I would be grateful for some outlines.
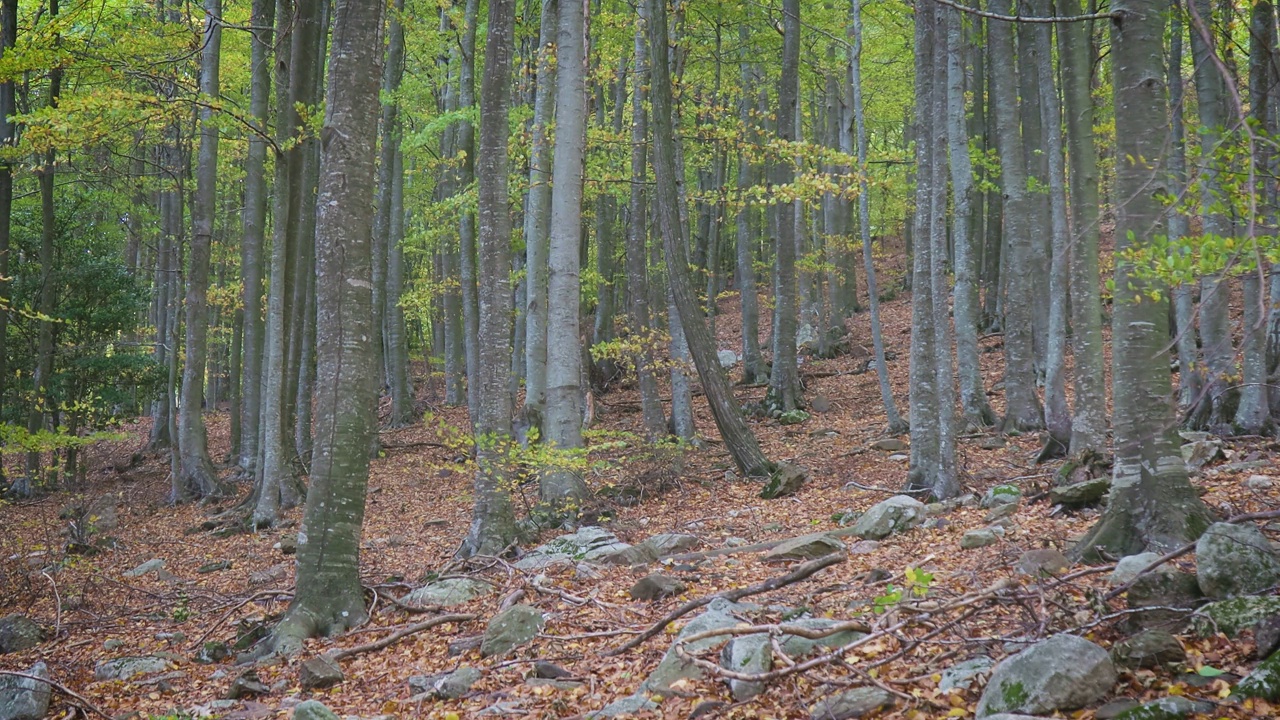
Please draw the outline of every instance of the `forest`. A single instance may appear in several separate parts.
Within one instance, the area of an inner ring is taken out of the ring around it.
[[[0,720],[565,717],[1177,720],[1276,716],[1280,696],[1280,13],[1262,0],[0,0]]]

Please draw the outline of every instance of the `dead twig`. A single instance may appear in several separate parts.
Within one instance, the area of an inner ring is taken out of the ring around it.
[[[383,649],[406,637],[442,624],[467,622],[477,619],[479,614],[453,614],[440,616],[418,623],[406,626],[382,639],[369,643],[328,653],[329,657],[336,661],[362,654]]]
[[[753,595],[771,591],[803,580],[826,568],[845,561],[845,555],[838,553],[834,553],[802,564],[789,573],[749,587],[719,593],[694,599],[673,611],[630,641],[615,649],[604,652],[604,656],[615,656],[639,646],[660,632],[671,623],[692,611],[709,604],[718,598],[734,601]]]

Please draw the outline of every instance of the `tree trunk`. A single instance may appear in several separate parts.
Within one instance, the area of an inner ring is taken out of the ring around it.
[[[1167,118],[1163,65],[1163,34],[1167,0],[1117,0],[1111,7],[1120,17],[1110,23],[1116,129],[1116,297],[1113,313],[1113,374],[1115,453],[1113,481],[1107,511],[1076,548],[1076,554],[1093,557],[1102,549],[1117,557],[1147,551],[1166,552],[1198,537],[1213,519],[1190,483],[1180,453],[1170,399],[1171,379],[1166,353],[1168,312],[1164,303],[1150,301],[1145,292],[1161,287],[1133,274],[1122,252],[1145,245],[1163,231],[1161,196],[1167,192],[1167,176],[1162,166]]]
[[[13,195],[13,165],[9,162],[2,162],[0,166],[0,417],[2,417],[7,381],[7,332],[10,306],[9,269]],[[14,143],[15,126],[9,119],[15,112],[15,83],[11,80],[0,82],[0,146],[9,147]],[[0,4],[0,59],[15,46],[17,35],[18,0],[3,0]],[[0,483],[5,479],[2,454],[0,454]]]
[[[475,215],[464,204],[459,226],[461,299],[464,325],[464,343],[467,378],[467,400],[470,417],[474,424],[477,417],[477,400],[474,382],[478,372],[479,343],[476,262],[476,234]],[[466,0],[461,38],[461,61],[459,81],[459,110],[466,112],[475,105],[475,66],[478,0]],[[460,169],[457,192],[466,192],[475,179],[474,128],[468,118],[459,123],[458,150],[464,154]]]
[[[1016,23],[1017,101],[1020,107],[1021,137],[1028,186],[1027,201],[1029,212],[1025,222],[1029,232],[1026,238],[1012,237],[1009,242],[1027,242],[1029,264],[1014,270],[1035,278],[1048,278],[1051,273],[1051,209],[1046,145],[1037,69],[1040,55],[1051,52],[1051,48],[1040,44],[1035,23]],[[1048,344],[1050,305],[1047,283],[1034,283],[1028,289],[1030,328],[1034,352],[1034,365],[1037,381],[1044,379]],[[1037,0],[1014,0],[1016,11],[1031,14],[1030,9]]]
[[[405,287],[405,260],[403,247],[405,214],[403,199],[404,183],[403,152],[397,150],[394,156],[390,204],[388,273],[386,328],[387,372],[389,376],[391,399],[391,426],[402,427],[414,422],[415,405],[413,384],[410,375],[407,331],[404,310],[400,303]],[[399,25],[393,24],[393,30]]]
[[[376,372],[369,338],[372,332],[371,235],[374,207],[373,198],[383,2],[376,0],[337,0],[329,73],[316,223],[317,371],[319,392],[316,410],[317,445],[304,517],[299,533],[296,594],[288,612],[274,632],[271,645],[277,652],[294,653],[301,649],[301,640],[312,635],[333,635],[362,622],[366,616],[359,573],[359,544],[369,466],[370,435],[375,431]]]
[[[668,54],[660,49],[669,47],[665,0],[647,0],[649,47],[658,49],[651,56],[651,93],[656,204],[668,269],[671,293],[709,404],[725,444],[741,472],[748,477],[769,476],[776,467],[764,457],[755,438],[742,416],[719,364],[714,343],[702,318],[684,257],[684,226],[680,220],[672,115],[671,83]]]
[[[776,280],[774,354],[766,403],[772,412],[785,413],[799,408],[803,401],[798,373],[796,340],[798,307],[796,280],[796,206],[791,200],[785,200],[777,204],[777,236],[775,266]],[[800,39],[800,0],[784,0],[782,8],[784,33],[782,67],[778,93],[778,138],[783,144],[796,139],[796,113],[798,104]],[[787,158],[774,163],[773,180],[775,186],[789,185],[794,179],[794,170]]]
[[[1035,355],[1032,334],[1032,307],[1035,303],[1032,281],[1034,269],[1030,217],[1033,211],[1028,185],[1015,85],[1013,41],[1013,29],[1009,22],[991,21],[988,28],[992,65],[1003,69],[992,76],[992,101],[995,107],[997,143],[1001,164],[1001,186],[1005,219],[1004,230],[1007,251],[1006,296],[1003,325],[1004,333],[1006,415],[1004,425],[1006,431],[1034,430],[1043,427],[1043,413],[1036,391]],[[1014,0],[1009,0],[997,10],[1011,15],[1015,7]]]
[[[183,371],[179,418],[181,466],[181,477],[174,477],[172,498],[175,502],[221,494],[224,490],[208,453],[207,435],[203,418],[205,377],[209,331],[208,292],[214,216],[216,212],[218,129],[214,124],[212,107],[207,106],[200,109],[200,143],[196,174],[196,190],[191,212],[193,228],[186,300],[185,362]],[[219,75],[221,36],[221,0],[205,0],[206,25],[200,72],[200,93],[215,103],[220,93]]]
[[[525,311],[526,333],[525,354],[526,376],[525,416],[528,423],[540,429],[546,404],[547,360],[547,310],[548,260],[551,201],[551,142],[548,130],[555,109],[556,85],[555,44],[558,25],[558,0],[543,0],[533,121],[528,196],[523,231],[526,248],[527,286]]]
[[[580,306],[580,244],[587,101],[585,89],[585,19],[582,3],[567,2],[560,9],[557,35],[556,132],[553,154],[549,248],[546,406],[544,412],[544,436],[559,449],[574,450],[583,448],[582,429],[584,414],[581,383],[582,355],[579,314]],[[542,502],[554,506],[566,506],[581,502],[589,492],[581,478],[569,471],[550,469],[541,477],[540,492]]]

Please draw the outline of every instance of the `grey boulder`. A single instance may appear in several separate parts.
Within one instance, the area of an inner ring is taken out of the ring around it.
[[[926,513],[924,504],[914,498],[904,495],[892,497],[873,506],[862,515],[852,529],[853,534],[863,539],[880,540],[892,534],[900,533],[919,525],[925,518]]]
[[[1043,713],[1080,708],[1101,698],[1113,687],[1118,674],[1108,653],[1097,645],[1077,636],[1062,634],[1052,637],[1002,661],[996,668],[980,699],[976,714],[980,719],[1001,712]]]
[[[293,720],[339,720],[339,716],[322,703],[314,700],[307,700],[298,704],[295,708],[292,716]]]
[[[527,605],[517,604],[495,615],[490,621],[485,631],[480,650],[482,657],[499,656],[504,655],[514,649],[531,641],[542,628],[544,623],[542,613],[536,608]]]
[[[967,690],[978,676],[990,670],[995,664],[991,658],[986,656],[979,656],[961,662],[948,668],[942,672],[938,687],[941,692],[949,692],[953,690]]]
[[[447,607],[464,604],[470,601],[497,592],[491,583],[469,578],[447,578],[431,582],[410,592],[401,602],[409,606],[420,607],[435,605]]]
[[[43,632],[39,625],[25,615],[17,614],[11,614],[0,619],[0,655],[17,652],[29,649],[39,644],[43,638]]]
[[[0,675],[0,720],[40,720],[45,717],[50,702],[51,690],[49,684],[33,678],[50,679],[48,668],[44,662],[39,662],[22,673],[31,677],[17,677],[9,675]]]
[[[861,687],[823,699],[810,708],[810,720],[850,720],[874,713],[893,704],[896,700],[894,695],[878,687]]]
[[[1118,561],[1116,567],[1108,577],[1108,583],[1113,586],[1118,586],[1134,580],[1142,570],[1160,558],[1159,554],[1151,552],[1145,552],[1135,555],[1125,556]]]
[[[772,669],[773,653],[769,636],[762,633],[735,638],[727,643],[722,653],[720,664],[727,670],[748,674],[762,674]],[[727,681],[735,701],[742,702],[757,696],[764,690],[764,682],[732,679]]]
[[[1150,629],[1116,643],[1111,649],[1111,657],[1118,666],[1128,668],[1149,668],[1174,663],[1183,662],[1186,658],[1186,653],[1182,646],[1172,634],[1158,629]]]
[[[413,676],[408,680],[411,689],[418,693],[425,693],[431,697],[443,699],[457,699],[466,695],[483,674],[479,669],[467,666],[463,666],[452,672],[426,676]]]
[[[1280,562],[1265,536],[1252,524],[1215,523],[1205,530],[1196,544],[1197,568],[1197,581],[1204,595],[1214,598],[1219,598],[1256,593],[1280,583]]]
[[[832,535],[824,533],[819,533],[799,537],[786,541],[769,551],[764,557],[764,561],[799,561],[810,560],[845,551],[845,546],[841,541]]]
[[[156,656],[143,656],[141,657],[127,657],[104,661],[97,664],[94,673],[95,680],[99,681],[118,680],[128,680],[136,676],[158,673],[168,669],[169,663],[167,658]]]

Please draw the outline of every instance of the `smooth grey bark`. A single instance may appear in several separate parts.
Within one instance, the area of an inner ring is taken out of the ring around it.
[[[442,305],[445,329],[444,348],[445,402],[453,407],[467,403],[464,328],[461,288],[457,280],[460,275],[460,253],[449,245],[442,251],[441,260],[442,275],[446,284]],[[441,157],[452,158],[456,153],[460,124],[454,122],[446,128],[441,137]],[[451,80],[445,79],[444,104],[445,113],[455,112],[458,108],[458,92]],[[447,173],[440,181],[441,197],[447,198],[459,191],[456,173]],[[458,51],[456,46],[450,53],[446,74],[458,64]],[[441,32],[447,31],[449,27],[448,15],[441,12]]]
[[[1032,227],[1029,220],[1035,209],[1029,191],[1023,145],[1020,134],[1022,125],[1015,90],[1014,55],[1012,46],[1013,30],[1010,23],[992,20],[988,26],[992,65],[1005,69],[992,74],[992,102],[995,107],[997,144],[1001,163],[1001,189],[1003,197],[1004,233],[1008,272],[1004,273],[1006,286],[1003,323],[1004,335],[1006,416],[1003,425],[1005,431],[1035,430],[1043,427],[1043,412],[1036,390],[1035,358],[1032,308],[1036,303],[1032,285],[1034,266]],[[1016,0],[1009,0],[1003,4],[996,3],[998,13],[1013,14]]]
[[[0,163],[0,413],[2,413],[7,384],[7,334],[10,300],[9,275],[13,193],[13,167],[10,162]],[[15,125],[9,120],[15,111],[15,83],[11,79],[0,83],[0,145],[8,149],[14,142]],[[0,4],[0,60],[4,57],[16,44],[18,4],[16,0],[3,0]],[[5,478],[2,458],[0,458],[0,482]]]
[[[1220,208],[1224,200],[1219,152],[1225,139],[1226,109],[1226,84],[1213,57],[1217,51],[1209,25],[1212,9],[1209,0],[1197,0],[1189,6],[1191,21],[1189,25],[1200,126],[1202,166],[1199,171],[1202,203],[1201,221],[1203,234],[1221,237],[1231,236],[1234,231],[1231,221]],[[1195,426],[1222,429],[1232,420],[1238,394],[1228,381],[1237,371],[1229,316],[1230,282],[1215,272],[1201,279],[1199,325],[1206,376],[1192,421]]]
[[[626,258],[628,301],[631,330],[641,346],[633,355],[641,401],[643,421],[646,435],[652,441],[667,435],[666,420],[653,367],[653,353],[656,346],[649,302],[646,208],[648,200],[645,190],[648,134],[647,112],[649,72],[648,50],[643,29],[638,24],[634,34],[634,70],[632,100],[631,149],[631,181],[628,211]],[[642,5],[636,9],[642,18],[646,8]]]
[[[240,454],[237,462],[241,471],[251,476],[258,459],[263,384],[262,379],[265,342],[265,324],[263,313],[265,232],[267,207],[266,161],[271,85],[271,54],[275,8],[275,0],[253,0],[251,15],[252,33],[250,57],[250,112],[254,125],[250,133],[245,162],[243,228],[241,264],[244,316]]]
[[[517,537],[515,516],[508,488],[512,427],[513,397],[508,391],[507,371],[510,363],[513,304],[511,281],[511,219],[508,210],[508,90],[513,53],[514,0],[490,0],[485,58],[480,96],[481,112],[477,166],[478,173],[479,307],[480,354],[475,385],[477,398],[475,503],[470,530],[458,553],[464,557],[478,554],[497,555]]]
[[[1115,459],[1109,503],[1104,515],[1075,549],[1075,554],[1094,558],[1104,550],[1114,556],[1125,556],[1148,550],[1164,553],[1198,537],[1213,519],[1189,481],[1180,452],[1171,400],[1171,377],[1166,355],[1168,320],[1166,305],[1146,297],[1147,289],[1164,289],[1134,274],[1122,254],[1126,249],[1143,246],[1163,231],[1161,194],[1167,191],[1167,176],[1163,163],[1167,110],[1164,81],[1163,31],[1167,0],[1118,0],[1111,5],[1120,18],[1110,23],[1116,132],[1116,299],[1113,309],[1113,337],[1112,358],[1114,406]]]
[[[947,140],[950,159],[950,175],[954,200],[952,231],[954,251],[955,285],[953,292],[956,352],[962,413],[965,420],[971,427],[984,428],[995,424],[997,418],[987,402],[978,353],[978,291],[972,218],[973,212],[973,170],[969,152],[969,136],[965,122],[965,70],[963,60],[963,22],[960,11],[952,9],[946,15],[946,104]]]
[[[858,197],[859,229],[868,295],[868,303],[877,378],[889,433],[896,435],[909,431],[908,423],[900,416],[889,382],[880,314],[880,305],[870,229],[870,208],[868,166],[868,144],[862,91],[861,58],[863,43],[863,29],[861,15],[862,0],[851,0],[851,33],[853,38],[850,62],[850,83],[857,149],[859,193]]]
[[[582,346],[579,328],[581,215],[587,118],[585,20],[582,3],[566,2],[559,10],[557,37],[556,105],[557,109],[555,141],[553,151],[550,226],[548,261],[547,330],[547,373],[546,406],[543,414],[545,438],[563,451],[583,448]],[[589,492],[581,477],[564,469],[549,469],[540,477],[540,499],[550,506],[568,508],[571,504],[579,508]]]
[[[711,410],[726,446],[743,475],[749,477],[770,476],[776,467],[765,458],[731,394],[728,382],[720,368],[713,339],[701,317],[701,312],[684,255],[684,225],[680,218],[676,168],[674,131],[672,125],[672,96],[669,54],[657,49],[651,56],[651,95],[656,205],[669,276],[669,284],[677,311],[673,318],[681,321]],[[669,48],[665,0],[646,0],[648,11],[646,22],[650,49]]]
[[[558,0],[543,0],[537,68],[529,173],[529,186],[523,230],[526,252],[527,279],[525,315],[525,388],[524,415],[530,425],[541,428],[541,417],[546,405],[547,357],[547,296],[551,195],[551,138],[548,130],[555,108],[555,36],[558,26]]]
[[[1252,216],[1247,218],[1248,227],[1254,243],[1260,238],[1273,233],[1275,208],[1269,205],[1265,189],[1272,151],[1266,139],[1272,136],[1275,126],[1269,106],[1270,84],[1274,82],[1272,57],[1276,38],[1274,9],[1268,0],[1260,0],[1253,5],[1250,22],[1249,88],[1251,118],[1262,138],[1249,138],[1253,149],[1252,170],[1246,192],[1250,192]],[[1242,382],[1234,422],[1236,432],[1244,434],[1264,434],[1272,427],[1266,351],[1267,339],[1267,300],[1264,290],[1265,262],[1259,262],[1256,268],[1245,273],[1242,278],[1243,296]],[[1260,252],[1253,255],[1261,261]]]
[[[1190,413],[1200,401],[1204,376],[1197,364],[1199,354],[1195,304],[1196,286],[1188,281],[1173,288],[1173,302],[1176,324],[1176,343],[1179,361],[1178,407],[1182,413]],[[1183,13],[1179,5],[1180,0],[1173,0],[1174,9],[1170,14],[1170,57],[1167,69],[1171,108],[1170,119],[1171,147],[1169,157],[1171,192],[1179,198],[1185,191],[1187,180],[1185,127],[1183,116],[1185,109],[1182,71],[1184,42]],[[1168,234],[1171,245],[1186,237],[1189,231],[1187,216],[1176,207],[1171,208],[1168,220]]]
[[[173,479],[171,500],[177,502],[223,494],[224,490],[209,455],[203,413],[209,325],[208,292],[216,195],[219,130],[213,123],[213,108],[207,104],[199,110],[200,140],[196,174],[196,188],[191,212],[193,229],[185,306],[186,310],[185,355],[178,420],[181,475]],[[200,91],[207,99],[216,100],[220,94],[221,0],[204,0],[205,25],[200,74]]]
[[[461,301],[464,326],[464,344],[467,379],[467,402],[471,420],[475,422],[478,410],[474,379],[478,372],[479,341],[476,263],[476,219],[469,207],[463,207],[459,228]],[[461,35],[461,62],[459,80],[459,110],[466,111],[475,105],[475,64],[478,5],[478,0],[466,0],[464,12],[464,25]],[[464,154],[460,169],[457,192],[466,192],[475,179],[475,131],[469,119],[463,119],[458,126],[458,150]]]
[[[735,278],[740,297],[740,310],[741,318],[743,382],[749,385],[759,384],[767,381],[759,340],[759,306],[757,281],[753,252],[755,240],[752,224],[753,207],[745,202],[736,215]],[[740,192],[744,192],[753,185],[756,171],[745,155],[740,154],[738,161],[737,185]],[[750,128],[750,98],[745,94],[740,103],[739,118],[744,128]],[[754,74],[749,63],[745,60],[741,64],[742,82],[744,89],[754,83]],[[747,30],[745,23],[740,30],[740,42],[744,42],[744,55],[747,51],[745,42]]]
[[[1102,453],[1106,447],[1107,416],[1100,294],[1098,200],[1098,161],[1093,129],[1095,109],[1092,98],[1091,27],[1085,23],[1067,23],[1057,28],[1067,132],[1072,228],[1069,271],[1074,387],[1072,429],[1069,453],[1076,458],[1088,453]],[[1056,0],[1057,12],[1067,15],[1081,14],[1080,0]]]
[[[403,153],[396,151],[394,158],[390,205],[389,244],[387,283],[386,339],[387,365],[391,398],[391,425],[399,428],[415,421],[414,387],[411,378],[405,313],[401,301],[405,287],[406,262],[402,243],[405,237],[404,180]]]
[[[621,278],[617,268],[616,226],[619,215],[617,197],[606,190],[596,197],[596,269],[599,280],[597,287],[597,304],[593,319],[592,345],[614,340],[618,293]],[[596,107],[596,121],[602,130],[612,131],[614,137],[621,136],[623,114],[626,104],[627,59],[623,57],[612,86],[614,98],[611,118],[606,111],[606,88],[598,87]],[[617,364],[610,358],[606,357],[594,362],[594,377],[607,384],[618,376]]]
[[[371,235],[374,211],[373,194],[384,3],[379,0],[336,0],[322,145],[322,169],[318,192],[316,231],[317,362],[316,447],[307,502],[299,532],[296,593],[288,611],[271,636],[271,648],[289,655],[301,650],[302,639],[315,635],[335,635],[362,622],[366,617],[359,571],[359,550],[369,466],[370,437],[375,431],[376,375],[370,338],[373,324]]]
[[[1046,158],[1049,206],[1050,250],[1048,305],[1048,324],[1046,329],[1045,376],[1045,426],[1048,432],[1045,445],[1039,456],[1040,460],[1066,455],[1070,449],[1072,418],[1066,395],[1066,369],[1070,224],[1067,209],[1067,195],[1061,114],[1051,51],[1053,45],[1051,24],[1040,23],[1032,30],[1041,51],[1035,53],[1036,68],[1029,68],[1038,83],[1044,145],[1043,154]],[[1037,0],[1034,9],[1035,14],[1048,17],[1053,15],[1051,0]]]
[[[403,0],[397,0],[391,9],[387,32],[388,40],[381,84],[382,103],[379,122],[380,140],[377,176],[376,209],[372,237],[373,307],[375,315],[371,340],[379,377],[379,392],[388,388],[386,336],[388,329],[388,300],[387,277],[390,261],[390,247],[391,199],[395,157],[399,149],[399,113],[398,100],[394,98],[402,75],[404,50],[403,31],[398,21],[403,8]],[[380,444],[376,437],[371,452],[376,453]]]
[[[1051,271],[1051,205],[1049,193],[1049,172],[1037,68],[1040,55],[1051,52],[1051,46],[1042,46],[1038,38],[1038,25],[1030,23],[1015,23],[1016,36],[1017,98],[1021,128],[1021,140],[1028,184],[1027,202],[1030,210],[1025,220],[1029,235],[1023,240],[1029,244],[1028,265],[1018,266],[1013,270],[1037,279],[1049,278]],[[1038,282],[1029,288],[1031,333],[1034,350],[1034,365],[1037,383],[1045,378],[1050,308],[1048,283]],[[1028,15],[1034,0],[1015,0],[1018,11]]]
[[[775,262],[775,324],[772,366],[766,404],[772,412],[783,413],[799,408],[803,404],[802,389],[798,373],[796,341],[798,306],[796,280],[796,205],[789,200],[777,204],[777,234]],[[782,70],[778,88],[778,138],[781,143],[790,143],[796,139],[796,114],[798,106],[800,39],[800,0],[784,0],[782,5],[783,41]],[[776,186],[789,185],[794,179],[794,167],[784,158],[773,165],[773,181]]]

